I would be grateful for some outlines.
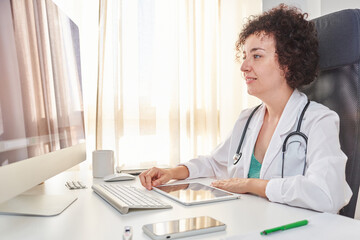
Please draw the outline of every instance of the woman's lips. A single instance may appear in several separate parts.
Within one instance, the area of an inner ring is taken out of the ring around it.
[[[245,80],[246,80],[246,84],[249,84],[257,79],[257,78],[250,77],[246,77]]]

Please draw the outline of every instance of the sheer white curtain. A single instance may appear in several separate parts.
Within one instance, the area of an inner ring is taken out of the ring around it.
[[[250,3],[237,0],[222,1],[218,0],[162,0],[114,1],[100,0],[99,59],[96,116],[96,149],[114,149],[118,165],[122,165],[126,168],[144,168],[156,165],[161,166],[172,166],[201,154],[207,154],[220,142],[231,129],[241,109],[254,103],[247,98],[246,90],[242,82],[239,64],[235,62],[235,44],[245,16],[261,11],[261,0]]]

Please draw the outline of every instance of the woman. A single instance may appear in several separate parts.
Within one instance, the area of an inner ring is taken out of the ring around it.
[[[247,86],[248,93],[260,99],[262,103],[257,109],[253,108],[242,111],[229,137],[208,156],[201,156],[172,169],[151,168],[140,175],[141,184],[148,189],[165,183],[172,179],[181,179],[203,177],[215,177],[220,180],[211,183],[215,187],[237,193],[251,193],[267,198],[271,201],[327,212],[336,213],[349,202],[352,193],[345,180],[345,167],[347,156],[341,151],[338,134],[339,130],[339,117],[335,112],[316,102],[309,102],[305,94],[299,92],[296,88],[310,83],[316,78],[318,61],[316,31],[312,22],[306,21],[307,14],[303,14],[297,9],[280,4],[280,6],[249,20],[240,34],[236,45],[238,54],[244,58],[241,67]],[[239,148],[239,142],[244,134],[244,140]],[[297,129],[302,133],[292,134]],[[285,149],[284,157],[281,149]]]

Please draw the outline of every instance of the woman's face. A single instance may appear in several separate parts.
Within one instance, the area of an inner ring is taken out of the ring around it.
[[[243,72],[249,94],[257,97],[262,100],[270,99],[282,92],[282,89],[290,89],[286,81],[284,73],[280,68],[277,57],[275,45],[275,40],[273,36],[260,33],[259,35],[253,34],[248,37],[245,41],[243,55],[243,59],[244,61],[241,66],[241,71]]]

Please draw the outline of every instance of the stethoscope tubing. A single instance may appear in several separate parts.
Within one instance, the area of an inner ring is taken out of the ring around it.
[[[248,126],[250,122],[250,121],[255,113],[262,104],[260,104],[252,111],[245,125],[240,142],[237,149],[236,153],[233,158],[234,159],[234,163],[232,164],[236,165],[240,159],[242,155],[241,150],[242,145],[247,131]]]

